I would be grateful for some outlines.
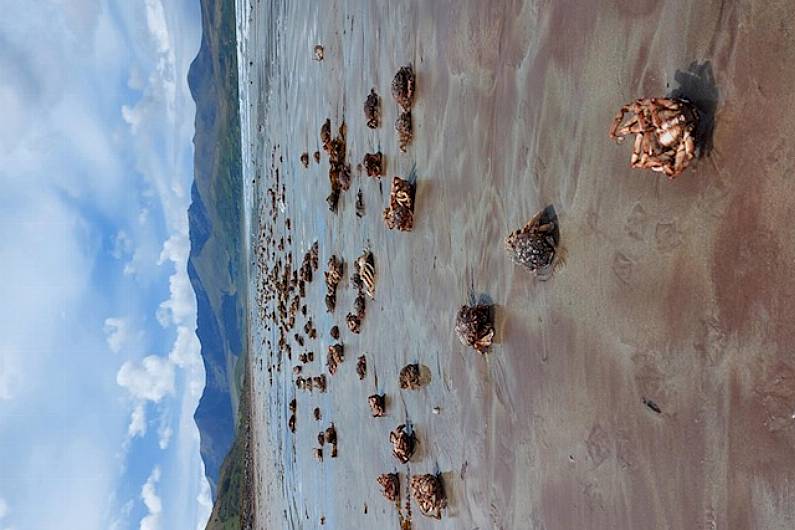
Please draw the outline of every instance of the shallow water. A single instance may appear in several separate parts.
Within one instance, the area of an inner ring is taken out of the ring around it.
[[[284,214],[291,217],[295,265],[314,240],[319,240],[321,269],[333,252],[351,262],[366,246],[374,252],[378,277],[376,301],[369,301],[361,336],[346,333],[343,316],[352,308],[354,291],[344,281],[334,315],[324,312],[322,275],[308,289],[308,307],[318,329],[312,373],[322,372],[332,324],[342,328],[347,357],[325,394],[298,393],[297,434],[289,433],[287,404],[296,394],[289,362],[269,385],[266,367],[273,356],[259,345],[269,329],[258,326],[253,336],[260,528],[317,528],[322,516],[329,528],[398,528],[397,511],[381,497],[374,477],[396,469],[406,471],[390,454],[388,431],[409,420],[421,440],[410,473],[442,472],[450,505],[440,523],[414,513],[415,528],[657,529],[792,528],[795,506],[791,484],[795,477],[795,372],[792,265],[795,251],[788,221],[794,209],[792,122],[778,118],[792,104],[793,18],[789,1],[687,1],[369,2],[259,2],[246,4],[241,78],[247,182],[261,175],[251,197],[261,197],[272,176],[271,153],[275,145],[288,195]],[[715,114],[714,150],[673,183],[628,167],[630,146],[610,142],[606,133],[615,110],[635,97],[668,93],[677,89]],[[347,123],[348,155],[354,166],[368,150],[384,152],[388,175],[380,184],[362,174],[342,198],[338,216],[326,210],[328,159],[304,169],[298,155],[320,149],[318,131],[326,117]],[[538,282],[507,259],[501,240],[547,204],[557,210],[566,264],[547,282]],[[453,331],[454,314],[471,292],[488,297],[497,305],[497,343],[486,357],[459,345]],[[388,87],[398,66],[412,62],[418,75],[414,141],[406,154],[399,153],[392,125],[398,115]],[[406,176],[415,164],[418,177],[416,225],[413,233],[387,232],[381,219],[392,174]],[[396,374],[408,362],[419,362],[431,371],[431,383],[418,392],[400,392]],[[319,463],[311,457],[317,433],[333,420],[339,437],[339,457]],[[382,96],[383,126],[367,130],[361,105],[372,86]],[[388,395],[388,417],[371,419],[366,398],[377,390]],[[363,383],[355,374],[356,356],[366,352],[370,372]],[[353,204],[361,187],[367,214],[359,220]],[[312,61],[312,46],[325,45],[325,61]],[[323,422],[310,418],[315,405],[323,410]]]

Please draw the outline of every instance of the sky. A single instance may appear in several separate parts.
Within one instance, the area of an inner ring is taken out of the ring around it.
[[[187,216],[193,172],[194,107],[186,82],[188,68],[200,45],[201,24],[198,0],[0,0],[0,180],[3,184],[0,199],[0,312],[0,530],[165,530],[203,528],[211,507],[193,415],[204,385],[204,372],[195,335],[196,303],[185,271],[189,248]]]

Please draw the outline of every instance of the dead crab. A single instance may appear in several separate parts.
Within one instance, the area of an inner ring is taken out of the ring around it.
[[[508,236],[505,240],[505,247],[513,262],[523,266],[533,272],[541,279],[547,279],[553,271],[557,258],[556,221],[541,222],[545,213],[542,211],[533,216],[525,225]]]
[[[383,215],[386,227],[389,229],[397,229],[401,231],[412,231],[414,222],[414,204],[415,188],[414,183],[396,176],[393,179],[390,194],[389,207],[385,210]]]
[[[422,513],[427,516],[437,519],[441,519],[441,510],[445,509],[447,505],[447,501],[441,477],[441,475],[426,474],[424,475],[415,475],[411,477],[410,485],[412,496],[419,506]]]
[[[385,414],[385,394],[377,395],[379,394],[375,394],[368,397],[368,403],[370,407],[371,411],[373,417],[383,417]]]
[[[392,451],[394,455],[400,462],[404,464],[408,463],[415,451],[416,447],[416,436],[414,432],[406,432],[406,424],[400,424],[395,430],[390,433],[390,442],[392,445]]]
[[[380,123],[380,98],[373,88],[367,97],[364,104],[364,112],[367,126],[372,129],[374,129],[378,127]]]
[[[300,155],[300,161],[304,168],[308,168],[309,164],[309,156],[307,152],[305,152]]]
[[[401,152],[406,152],[408,145],[413,141],[413,128],[411,110],[407,110],[400,113],[395,123],[395,129],[398,134],[399,144],[399,148]]]
[[[371,298],[374,298],[375,292],[375,287],[376,275],[374,265],[375,265],[373,253],[367,250],[365,250],[362,255],[357,258],[355,262],[356,271],[361,279],[364,292]]]
[[[359,334],[361,332],[361,328],[362,320],[358,314],[352,313],[348,313],[346,316],[346,323],[349,330],[350,331],[355,334]]]
[[[411,108],[413,104],[415,89],[415,76],[412,65],[408,64],[400,68],[394,77],[391,86],[391,92],[394,99],[403,110],[407,110]]]
[[[491,345],[495,331],[492,320],[492,314],[493,308],[488,305],[478,305],[466,306],[461,307],[456,316],[455,331],[461,343],[466,346],[470,346],[480,353],[485,353]]]
[[[616,115],[609,132],[609,137],[620,144],[626,136],[635,135],[630,167],[646,169],[664,173],[672,180],[682,173],[696,154],[694,133],[699,117],[697,109],[689,102],[683,99],[671,98],[640,98],[629,104],[622,107]],[[624,118],[625,113],[630,113],[630,117],[625,123]]]
[[[382,494],[389,502],[399,502],[400,496],[400,484],[399,475],[396,473],[383,473],[376,478],[377,482],[382,488]]]
[[[369,177],[379,177],[383,175],[383,155],[380,151],[375,153],[366,153],[363,159],[363,165]]]
[[[421,377],[419,364],[408,364],[401,369],[399,376],[399,385],[401,389],[415,390],[421,388]]]
[[[367,363],[365,355],[361,355],[357,360],[356,372],[360,380],[362,380],[365,378],[367,370]]]

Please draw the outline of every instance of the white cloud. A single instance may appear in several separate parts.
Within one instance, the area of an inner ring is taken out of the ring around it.
[[[132,438],[136,436],[144,436],[146,432],[147,428],[145,407],[143,403],[138,403],[131,414],[131,420],[128,429],[128,437]]]
[[[189,239],[186,233],[174,233],[164,244],[158,262],[159,266],[170,260],[174,264],[175,272],[169,277],[169,298],[161,303],[156,316],[161,325],[193,323],[195,321],[196,309],[195,295],[190,284],[186,268],[190,247]]]
[[[133,247],[133,243],[128,234],[124,230],[120,230],[117,234],[114,240],[114,245],[111,253],[115,259],[120,259],[131,254]]]
[[[175,383],[174,365],[167,359],[154,355],[146,356],[140,363],[132,361],[125,362],[117,373],[117,383],[128,390],[132,397],[139,399],[159,402],[165,395],[174,393]]]
[[[108,317],[104,323],[104,332],[106,335],[106,340],[109,347],[114,353],[118,353],[123,348],[130,338],[130,329],[129,322],[127,319],[115,317]]]
[[[156,466],[142,488],[141,493],[141,497],[149,513],[140,521],[140,530],[159,530],[160,526],[160,519],[162,511],[162,502],[155,489],[156,484],[160,481],[161,475],[160,468]]]
[[[173,430],[170,426],[166,425],[161,425],[158,431],[159,440],[158,441],[160,449],[163,450],[167,449],[173,434]]]

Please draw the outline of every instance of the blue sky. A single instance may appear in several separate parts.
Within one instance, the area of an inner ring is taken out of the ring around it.
[[[0,0],[0,178],[3,184],[0,212],[1,311],[0,320],[0,530],[58,530],[191,529],[203,526],[210,509],[209,490],[203,475],[193,414],[204,384],[204,374],[195,333],[196,307],[185,269],[189,249],[187,215],[193,172],[193,133],[195,108],[186,83],[187,70],[199,47],[201,34],[199,0]]]

